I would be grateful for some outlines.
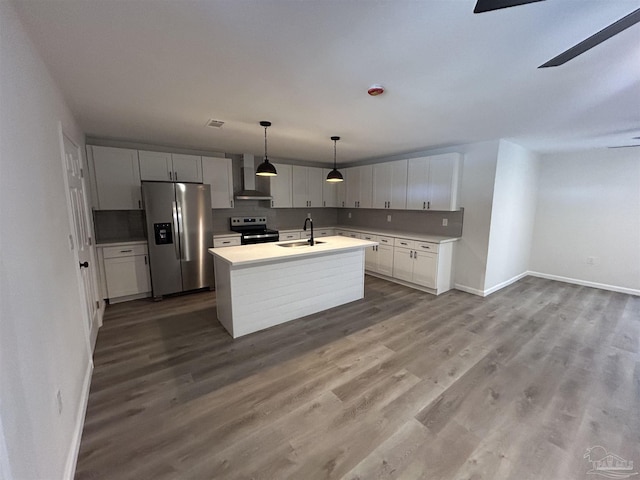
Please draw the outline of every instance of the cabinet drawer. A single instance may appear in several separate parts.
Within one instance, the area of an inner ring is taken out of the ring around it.
[[[378,242],[381,244],[392,246],[394,245],[394,237],[378,236]]]
[[[103,256],[105,259],[109,258],[113,258],[126,257],[140,255],[147,255],[147,245],[141,244],[136,244],[138,245],[133,245],[113,247],[103,247]]]
[[[302,235],[298,232],[290,232],[288,233],[280,233],[279,236],[279,240],[283,241],[288,240],[293,240],[300,239]]]
[[[416,244],[414,248],[419,251],[431,252],[432,253],[437,253],[439,245],[434,243],[424,242],[416,242]]]
[[[237,246],[241,245],[241,237],[226,237],[218,238],[214,237],[213,242],[213,247],[216,248],[224,247]]]
[[[413,240],[406,239],[402,238],[395,238],[394,245],[396,247],[406,248],[410,249],[414,249],[416,244],[417,243]]]
[[[378,237],[377,235],[367,234],[362,234],[361,237],[361,239],[378,242]]]
[[[314,232],[314,233],[315,236],[319,237],[332,236],[334,235],[334,231],[331,229],[319,229]]]
[[[346,236],[353,238],[359,239],[361,238],[361,234],[360,233],[352,232],[347,232]]]

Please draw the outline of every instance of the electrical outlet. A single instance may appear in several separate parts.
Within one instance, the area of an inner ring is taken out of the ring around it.
[[[597,257],[592,256],[588,256],[586,259],[586,264],[590,265],[594,265],[598,264],[599,258]]]
[[[60,414],[62,414],[63,406],[63,404],[61,392],[58,388],[56,395],[56,399],[58,412]]]
[[[447,218],[443,218],[442,221],[442,226],[446,226],[444,227],[448,226],[448,220]]]
[[[348,218],[351,219],[352,217],[352,215],[350,211],[348,214]]]
[[[391,222],[391,215],[387,215],[387,222]]]
[[[311,213],[307,213],[307,218],[311,219]]]

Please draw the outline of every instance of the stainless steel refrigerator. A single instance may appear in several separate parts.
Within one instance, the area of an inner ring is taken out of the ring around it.
[[[212,257],[206,249],[213,247],[212,214],[210,192],[210,186],[205,184],[154,182],[142,182],[142,188],[147,230],[153,297],[159,297],[163,295],[209,287],[213,289],[213,264]]]

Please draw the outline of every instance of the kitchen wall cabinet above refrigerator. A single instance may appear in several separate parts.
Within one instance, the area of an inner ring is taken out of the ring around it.
[[[201,156],[168,153],[164,152],[144,151],[138,151],[139,162],[140,166],[140,176],[142,181],[160,181],[181,182],[202,183],[202,161]]]

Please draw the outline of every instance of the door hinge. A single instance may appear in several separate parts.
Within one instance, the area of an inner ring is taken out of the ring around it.
[[[82,167],[80,170],[80,177],[83,178],[84,178],[84,174],[83,169]]]
[[[98,310],[100,306],[99,301],[96,300],[96,307]]]
[[[90,247],[91,245],[92,247],[93,243],[92,237],[88,237],[88,243]]]

